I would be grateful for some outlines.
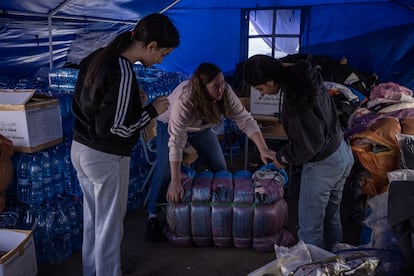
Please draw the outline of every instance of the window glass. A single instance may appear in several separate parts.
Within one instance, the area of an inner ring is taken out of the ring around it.
[[[272,48],[268,45],[266,44],[262,38],[251,38],[249,39],[248,48],[248,55],[249,57],[257,54],[261,54],[272,55]]]
[[[276,13],[276,28],[275,33],[278,34],[292,35],[296,35],[300,34],[300,10],[290,10],[284,9],[282,10],[277,10]]]
[[[286,56],[288,54],[294,54],[299,52],[299,37],[280,37],[276,39],[275,51],[274,56],[279,58],[280,57]]]
[[[264,10],[249,10],[248,41],[248,57],[257,54],[265,54],[279,58],[291,54],[298,53],[300,48],[300,27],[301,11],[298,9],[268,9]]]
[[[250,36],[250,31],[254,32],[255,34],[268,35],[273,33],[272,28],[273,30],[274,14],[273,16],[274,12],[273,10],[257,10],[253,11],[250,11],[249,22],[249,34]]]

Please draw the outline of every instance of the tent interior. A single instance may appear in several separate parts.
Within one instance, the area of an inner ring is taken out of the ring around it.
[[[15,88],[15,81],[33,79],[46,84],[51,83],[50,70],[77,66],[83,58],[93,51],[106,45],[119,34],[133,29],[138,20],[151,13],[163,13],[170,17],[180,33],[180,45],[159,64],[155,65],[158,69],[188,77],[201,62],[210,62],[220,66],[226,78],[234,80],[240,77],[240,64],[253,54],[260,53],[283,59],[305,55],[307,58],[324,57],[338,64],[346,64],[365,76],[376,76],[376,83],[391,82],[409,88],[411,93],[414,87],[414,0],[207,0],[155,0],[149,1],[125,0],[4,0],[0,2],[0,89]],[[383,130],[380,126],[362,133],[370,136],[356,136],[356,148],[366,149],[375,144],[374,150],[387,148],[389,155],[379,155],[379,163],[369,162],[374,171],[379,171],[381,177],[386,177],[385,172],[395,169],[399,157],[396,145],[387,140],[397,131],[390,131],[389,127],[400,127],[400,118],[410,130],[407,134],[414,135],[414,100],[410,97],[410,108],[394,111],[391,116],[398,117],[391,125],[387,120]],[[384,114],[360,114],[353,129],[348,128],[348,134],[357,133],[376,118]],[[64,136],[71,132],[70,101],[63,100],[62,119]],[[147,163],[137,162],[146,169],[144,189],[152,172],[147,158]],[[371,188],[369,196],[384,194],[385,184],[380,189]],[[159,247],[168,257],[161,256],[158,260],[170,259],[171,255],[181,258],[181,254],[173,254]],[[374,183],[376,179],[365,177],[367,185]],[[358,210],[358,220],[362,219],[365,209]],[[385,161],[391,161],[390,169],[384,167]],[[69,99],[66,93],[62,93],[59,99]],[[141,251],[144,258],[154,256]],[[163,82],[158,78],[154,78],[158,84]],[[405,210],[414,210],[401,204]],[[372,144],[369,137],[377,138]],[[365,197],[358,203],[365,204]],[[367,150],[366,155],[371,157],[371,152]],[[158,264],[151,259],[148,263]],[[131,265],[142,263],[134,261]],[[369,144],[357,144],[362,141]],[[152,270],[148,275],[155,275]],[[414,160],[412,156],[406,160]],[[383,141],[384,147],[378,141]]]
[[[215,0],[205,1],[183,0],[159,0],[149,1],[127,0],[10,0],[1,2],[0,35],[0,77],[42,76],[52,68],[59,68],[68,64],[76,64],[90,52],[105,45],[119,33],[131,30],[138,20],[149,13],[164,13],[170,17],[179,30],[181,42],[179,47],[159,65],[161,69],[190,75],[198,64],[205,61],[212,62],[220,66],[227,77],[233,75],[238,63],[248,58],[251,53],[250,34],[249,27],[253,19],[256,31],[274,28],[285,28],[280,37],[290,37],[292,25],[299,30],[295,31],[296,47],[286,47],[275,44],[272,38],[263,39],[270,49],[281,50],[284,54],[302,53],[314,55],[324,55],[339,60],[345,56],[348,63],[361,72],[376,72],[380,82],[392,81],[410,88],[414,88],[414,67],[411,63],[414,59],[414,2],[410,0],[353,0],[349,1],[337,0],[266,0],[262,1],[252,0]],[[288,11],[277,15],[285,21],[285,27],[278,21],[278,25],[270,23],[273,18],[266,17],[266,11],[275,9]]]

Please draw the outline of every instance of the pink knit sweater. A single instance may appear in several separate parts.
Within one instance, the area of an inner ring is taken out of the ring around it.
[[[169,157],[170,161],[182,161],[183,152],[187,139],[187,132],[195,132],[204,130],[211,127],[219,127],[214,125],[205,123],[202,119],[194,117],[194,107],[190,100],[190,95],[191,91],[187,85],[188,81],[181,82],[168,97],[170,104],[169,109],[158,117],[158,120],[168,124],[168,128],[170,136],[169,143]],[[257,123],[250,113],[244,107],[237,96],[234,92],[229,84],[226,84],[228,96],[230,100],[231,108],[231,113],[229,119],[233,120],[239,128],[242,131],[249,137],[253,134],[260,131]],[[214,103],[212,108],[215,108]]]

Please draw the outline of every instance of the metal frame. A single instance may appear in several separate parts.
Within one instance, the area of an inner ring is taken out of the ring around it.
[[[52,9],[48,14],[40,13],[33,13],[17,11],[9,10],[2,10],[3,14],[13,15],[17,16],[21,16],[42,17],[47,18],[48,23],[49,43],[49,68],[52,69],[54,68],[53,57],[53,44],[52,21],[53,19],[76,20],[84,22],[95,22],[116,23],[128,25],[135,25],[138,21],[130,21],[118,20],[103,18],[94,17],[74,16],[67,16],[57,15],[58,12],[62,10],[65,6],[71,2],[71,0],[65,0],[56,7],[57,8]],[[175,0],[164,8],[158,13],[164,13],[170,9],[177,4],[181,0]]]

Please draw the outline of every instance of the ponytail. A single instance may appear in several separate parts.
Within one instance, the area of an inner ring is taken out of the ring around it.
[[[157,42],[157,48],[175,48],[179,46],[180,41],[178,31],[168,17],[162,14],[150,14],[139,21],[133,30],[124,32],[119,35],[104,48],[97,53],[91,62],[88,72],[85,78],[85,85],[92,86],[98,71],[102,64],[109,58],[117,56],[122,52],[129,48],[133,42],[135,40],[143,42],[144,46],[148,45],[149,43],[153,41]]]

